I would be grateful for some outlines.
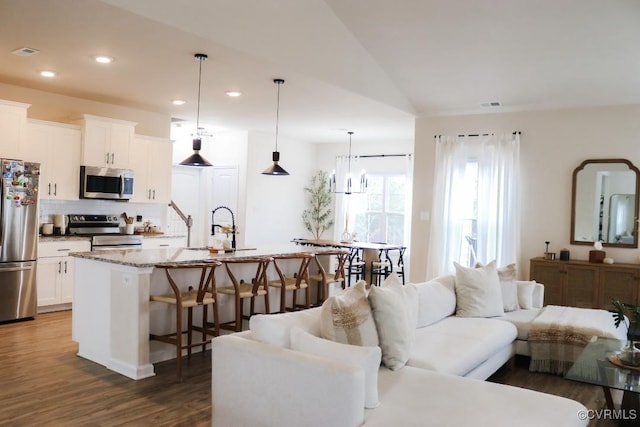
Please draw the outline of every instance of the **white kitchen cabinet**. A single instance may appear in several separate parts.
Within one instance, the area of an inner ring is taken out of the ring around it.
[[[36,278],[37,288],[37,303],[39,312],[51,311],[61,308],[67,308],[72,301],[73,293],[73,276],[74,257],[68,256],[70,252],[90,251],[91,246],[89,241],[80,240],[76,241],[62,240],[60,241],[52,241],[40,242],[38,246],[39,255]]]
[[[186,247],[186,238],[183,236],[179,236],[175,237],[143,237],[143,241],[142,248],[145,249],[159,248],[168,247],[172,248],[181,247]]]
[[[30,104],[26,104],[9,101],[0,100],[0,157],[29,160],[24,158],[24,154],[23,150],[26,143],[26,134],[27,112]]]
[[[166,139],[137,135],[131,148],[131,161],[135,173],[133,202],[148,203],[158,203],[167,204],[171,199],[172,157],[172,143]]]
[[[79,200],[79,174],[81,143],[81,132],[79,126],[29,119],[27,125],[27,141],[25,160],[41,163],[39,187],[41,199],[70,200]]]
[[[134,138],[135,124],[137,123],[113,119],[89,115],[84,115],[82,122],[82,148],[81,161],[82,165],[89,166],[116,168],[130,168],[130,148]]]

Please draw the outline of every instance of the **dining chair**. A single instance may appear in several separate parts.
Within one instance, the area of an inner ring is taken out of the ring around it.
[[[352,278],[354,278],[355,282],[356,282],[365,278],[365,274],[366,264],[363,258],[362,252],[360,248],[353,247],[349,255],[345,267],[347,278],[347,286],[350,287]]]

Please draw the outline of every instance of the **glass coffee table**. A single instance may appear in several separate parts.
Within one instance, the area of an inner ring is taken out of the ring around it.
[[[566,379],[601,386],[603,389],[608,409],[615,412],[615,409],[611,395],[611,389],[623,390],[623,395],[621,409],[623,413],[640,415],[640,369],[621,366],[610,361],[609,357],[618,353],[626,346],[626,342],[615,339],[593,337],[584,349],[565,376]],[[638,419],[633,419],[630,425],[638,426]],[[623,422],[619,425],[627,425]]]

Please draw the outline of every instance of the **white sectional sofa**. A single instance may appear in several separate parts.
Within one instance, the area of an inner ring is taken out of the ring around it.
[[[463,425],[486,426],[582,426],[588,423],[579,416],[586,408],[577,402],[556,396],[484,381],[516,353],[527,354],[526,337],[527,323],[536,316],[542,306],[544,286],[528,282],[517,282],[519,305],[531,308],[512,311],[503,316],[490,318],[456,317],[455,276],[445,276],[414,286],[418,306],[415,321],[415,339],[404,367],[392,371],[377,361],[372,375],[369,362],[361,363],[345,359],[331,349],[335,343],[321,338],[321,308],[282,314],[252,316],[249,331],[214,338],[212,350],[212,405],[214,426],[387,426],[453,426]],[[373,387],[380,405],[368,405]],[[303,348],[297,342],[310,343],[310,348]],[[328,343],[325,350],[316,351],[323,343]]]

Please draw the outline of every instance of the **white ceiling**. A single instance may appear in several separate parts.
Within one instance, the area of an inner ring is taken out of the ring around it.
[[[355,130],[354,140],[412,140],[415,116],[430,114],[456,114],[640,103],[640,0],[186,0],[0,0],[0,82],[8,83],[162,113],[193,122],[196,115],[198,63],[192,55],[198,51],[210,55],[203,65],[201,123],[228,129],[244,129],[273,132],[275,124],[276,87],[274,77],[287,80],[281,88],[280,134],[314,142],[346,142],[346,130]],[[40,54],[28,57],[12,56],[11,51],[23,47],[39,48]],[[115,63],[101,67],[91,59],[99,53],[116,57]],[[37,74],[41,69],[54,69],[59,77],[45,80]],[[479,108],[485,101],[501,101],[502,107],[490,110]],[[231,99],[223,93],[231,88],[243,91],[243,97]],[[180,108],[170,104],[170,99],[182,98],[189,102]]]

